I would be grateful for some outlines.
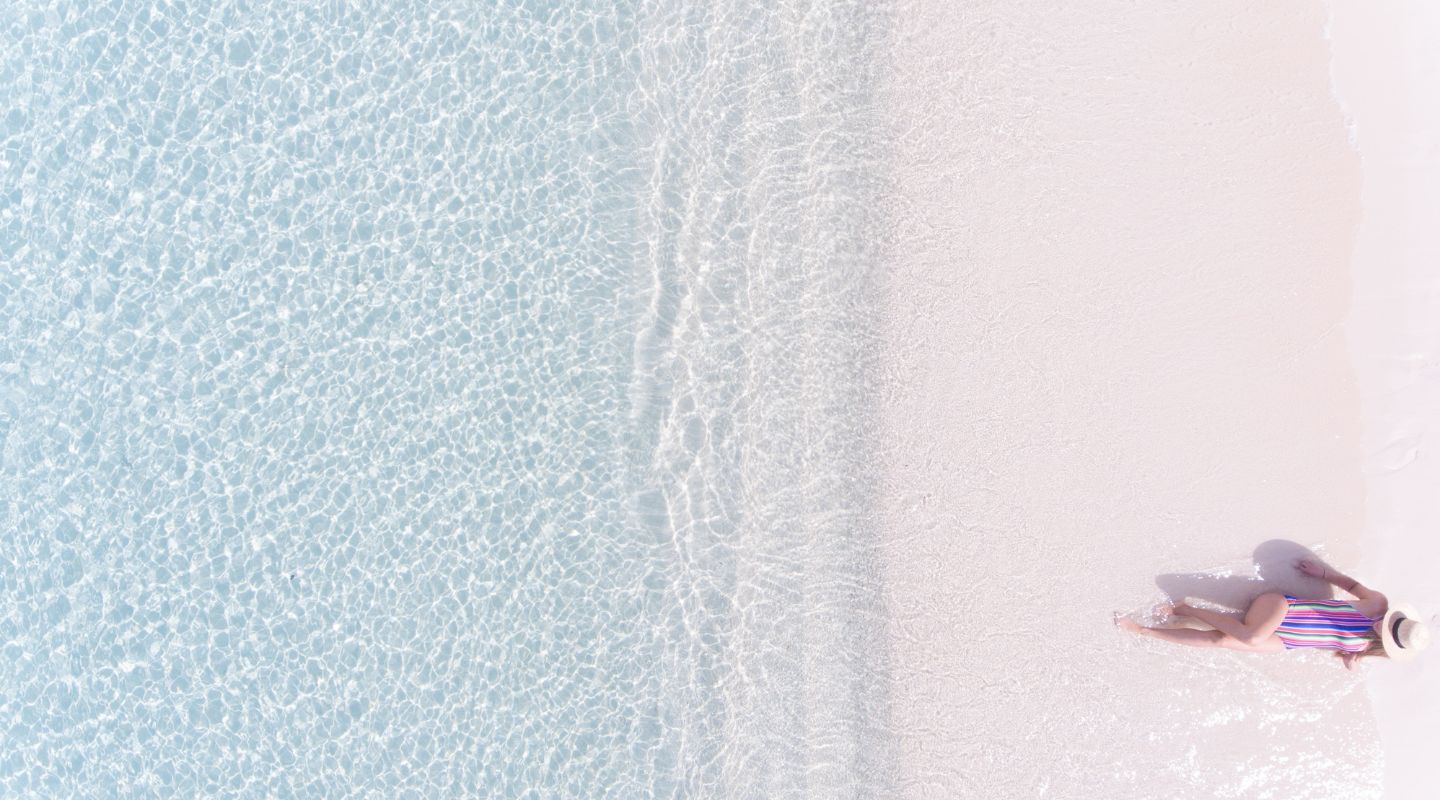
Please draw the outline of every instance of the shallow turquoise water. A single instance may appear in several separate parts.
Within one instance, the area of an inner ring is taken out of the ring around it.
[[[355,3],[297,9],[285,3],[21,4],[0,14],[0,643],[0,794],[7,796],[739,797],[870,796],[886,787],[883,632],[866,516],[872,291],[882,141],[869,120],[885,21],[869,4]]]

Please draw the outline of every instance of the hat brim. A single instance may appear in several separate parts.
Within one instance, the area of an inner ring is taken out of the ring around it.
[[[1414,620],[1419,620],[1419,613],[1414,607],[1403,603],[1391,603],[1380,627],[1380,636],[1382,644],[1387,656],[1396,661],[1407,661],[1413,659],[1419,654],[1418,650],[1405,648],[1399,645],[1393,637],[1393,627],[1396,617],[1403,617]]]

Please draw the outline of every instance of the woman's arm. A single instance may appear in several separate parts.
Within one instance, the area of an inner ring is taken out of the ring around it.
[[[1297,569],[1308,576],[1320,578],[1337,587],[1358,597],[1364,597],[1360,592],[1373,593],[1356,580],[1334,570],[1323,564],[1305,559],[1296,562]]]
[[[1382,593],[1367,587],[1356,580],[1324,565],[1307,559],[1302,559],[1295,564],[1298,570],[1307,575],[1325,580],[1331,584],[1355,596],[1360,602],[1355,603],[1356,609],[1373,617],[1384,615],[1388,607],[1388,601]]]
[[[1381,646],[1377,642],[1372,644],[1370,648],[1361,652],[1355,652],[1335,651],[1335,655],[1340,658],[1344,666],[1348,670],[1354,670],[1356,662],[1363,658],[1378,657],[1386,657],[1387,655]]]

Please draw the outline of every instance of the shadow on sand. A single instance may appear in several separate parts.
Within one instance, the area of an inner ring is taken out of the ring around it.
[[[1159,575],[1155,580],[1157,586],[1175,603],[1189,597],[1204,600],[1230,609],[1245,610],[1257,596],[1269,592],[1277,592],[1310,599],[1329,599],[1334,596],[1333,587],[1326,581],[1301,574],[1294,565],[1299,559],[1309,559],[1324,565],[1325,561],[1308,548],[1293,541],[1274,539],[1261,544],[1253,551],[1253,573],[1249,575],[1233,574],[1236,570],[1213,570],[1208,572]]]

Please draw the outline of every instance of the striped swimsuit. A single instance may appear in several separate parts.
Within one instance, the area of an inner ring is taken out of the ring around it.
[[[1288,605],[1286,616],[1275,632],[1287,649],[1310,647],[1334,649],[1357,653],[1367,651],[1377,640],[1372,628],[1375,620],[1366,616],[1354,608],[1349,602],[1338,600],[1303,600],[1286,594]]]

